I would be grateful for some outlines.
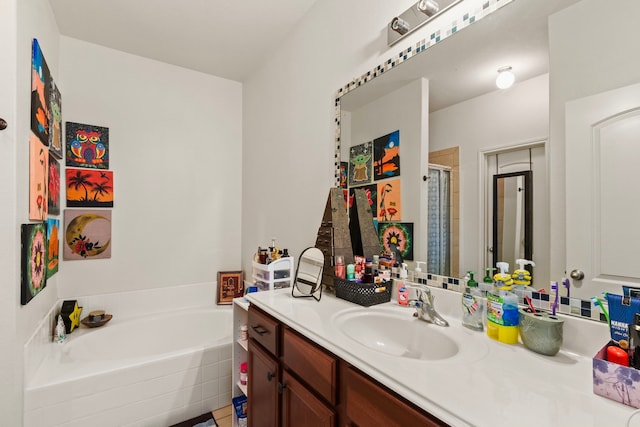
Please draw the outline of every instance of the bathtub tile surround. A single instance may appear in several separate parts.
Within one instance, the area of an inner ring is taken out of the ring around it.
[[[77,298],[85,313],[103,308],[115,318],[103,328],[75,330],[62,345],[52,342],[53,326],[62,301],[57,302],[42,320],[24,347],[25,375],[24,426],[85,425],[101,426],[126,425],[171,425],[231,403],[231,338],[223,339],[219,344],[159,355],[148,362],[133,356],[120,362],[111,360],[101,361],[88,360],[74,361],[62,375],[51,375],[52,360],[57,360],[65,349],[74,355],[74,341],[78,344],[92,338],[90,334],[119,326],[125,333],[130,328],[125,323],[133,319],[153,315],[164,316],[166,312],[191,314],[203,309],[210,309],[229,317],[227,334],[231,334],[231,310],[227,307],[220,307],[215,305],[215,290],[210,283],[158,289]],[[168,340],[173,336],[182,339],[175,332],[167,330]],[[112,356],[108,350],[104,360]]]

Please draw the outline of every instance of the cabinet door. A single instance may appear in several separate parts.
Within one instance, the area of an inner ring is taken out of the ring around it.
[[[283,374],[283,379],[284,389],[282,399],[282,427],[334,427],[336,422],[336,417],[334,411],[329,408],[304,387],[301,383],[297,381],[285,370]]]
[[[280,369],[277,360],[265,351],[250,338],[248,348],[248,427],[279,427],[279,401],[278,383],[280,376]]]
[[[348,419],[346,425],[356,425],[360,427],[404,427],[411,426],[432,427],[447,426],[438,420],[419,411],[383,388],[378,384],[351,368],[347,368],[342,379],[344,382],[346,415]]]

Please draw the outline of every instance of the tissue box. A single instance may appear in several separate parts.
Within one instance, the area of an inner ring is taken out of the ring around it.
[[[627,367],[606,361],[607,344],[593,357],[593,389],[594,393],[602,396],[636,408],[640,408],[640,371],[632,367]]]

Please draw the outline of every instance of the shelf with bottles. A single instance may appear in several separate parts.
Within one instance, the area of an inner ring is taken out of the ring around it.
[[[291,255],[274,260],[267,264],[263,264],[255,261],[253,261],[253,266],[252,279],[259,290],[270,290],[291,287],[293,283],[294,269],[294,259]]]

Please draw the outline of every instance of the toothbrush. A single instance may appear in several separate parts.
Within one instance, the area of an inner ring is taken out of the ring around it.
[[[567,298],[570,298],[570,281],[569,279],[565,277],[562,281],[562,285],[566,288],[567,292]]]
[[[594,296],[590,298],[594,305],[599,306],[606,319],[608,324],[610,324],[610,318],[608,313],[605,307],[603,301],[598,297]]]
[[[525,295],[525,299],[533,314],[537,312],[534,306],[533,305],[531,300],[529,296],[527,295]]]
[[[552,315],[555,317],[558,304],[558,283],[552,280],[551,285],[551,291],[555,291],[555,295],[554,300],[552,307]]]

